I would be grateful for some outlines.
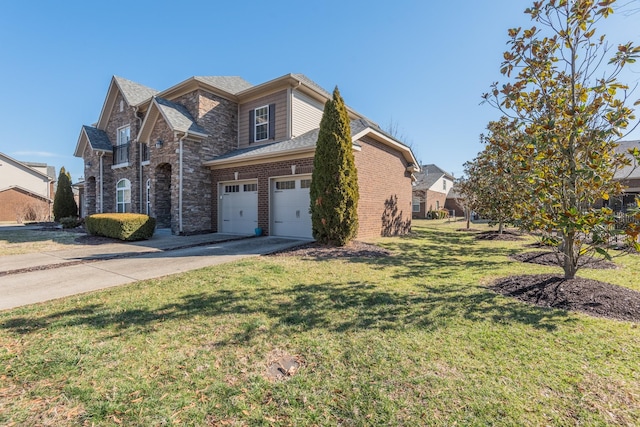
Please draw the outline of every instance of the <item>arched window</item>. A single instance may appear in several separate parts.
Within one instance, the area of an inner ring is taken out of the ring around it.
[[[151,189],[151,180],[147,178],[146,185],[146,214],[150,216],[151,208],[151,201],[150,197]]]
[[[124,213],[125,212],[131,212],[131,185],[129,179],[122,179],[117,182],[116,191],[116,212]]]

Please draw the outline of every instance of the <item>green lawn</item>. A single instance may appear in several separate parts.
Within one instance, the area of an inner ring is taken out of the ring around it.
[[[68,249],[70,245],[79,245],[74,240],[84,234],[67,231],[49,231],[35,230],[24,228],[8,228],[0,227],[0,256],[32,253],[37,252],[54,251],[62,249]]]
[[[0,313],[0,425],[296,425],[394,425],[527,425],[637,425],[640,418],[640,326],[636,324],[529,306],[489,292],[483,287],[494,278],[514,274],[562,271],[509,261],[508,255],[526,249],[531,240],[516,242],[476,241],[471,234],[455,231],[462,223],[415,221],[412,237],[380,239],[379,244],[395,252],[392,257],[375,259],[319,260],[284,257],[263,257]],[[640,257],[624,256],[615,261],[625,267],[614,272],[583,270],[578,274],[639,289]],[[275,355],[287,352],[303,361],[298,373],[285,381],[268,381],[266,368]]]

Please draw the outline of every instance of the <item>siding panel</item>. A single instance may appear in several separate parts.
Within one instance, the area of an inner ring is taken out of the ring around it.
[[[250,146],[249,125],[249,112],[253,109],[271,104],[275,104],[275,139],[271,140],[262,141],[257,144],[269,143],[286,139],[287,135],[287,90],[285,89],[240,105],[239,130],[239,148]]]
[[[323,114],[323,105],[320,103],[294,90],[292,100],[293,105],[292,112],[292,137],[296,137],[316,128],[318,128]]]

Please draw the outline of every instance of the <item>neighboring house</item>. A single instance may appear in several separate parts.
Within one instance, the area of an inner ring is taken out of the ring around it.
[[[455,217],[465,217],[465,208],[463,205],[463,197],[455,188],[451,188],[446,197],[445,205],[445,209],[450,212],[448,213]]]
[[[0,221],[16,222],[33,221],[50,221],[54,194],[54,184],[56,180],[55,168],[42,163],[20,162],[0,152]]]
[[[616,211],[625,211],[630,207],[636,206],[636,198],[640,193],[640,167],[637,161],[632,155],[628,154],[628,149],[638,148],[640,151],[640,139],[633,141],[621,141],[616,149],[616,152],[625,154],[629,157],[631,164],[617,171],[614,176],[614,180],[619,180],[622,184],[624,188],[623,194],[618,197],[610,199],[607,204]]]
[[[239,77],[216,76],[192,77],[166,90],[157,91],[119,77],[112,78],[98,122],[92,126],[82,126],[74,155],[85,160],[85,180],[81,188],[82,212],[86,215],[98,212],[141,212],[156,217],[158,227],[170,227],[174,234],[188,234],[212,231],[252,235],[257,227],[265,234],[298,237],[311,237],[309,189],[317,134],[325,103],[331,95],[302,74],[289,74],[255,86]],[[409,232],[412,183],[417,162],[411,150],[355,111],[349,110],[352,126],[353,147],[359,185],[359,238]]]
[[[449,191],[453,186],[454,179],[452,175],[446,172],[434,164],[422,165],[420,172],[416,173],[416,180],[413,185],[412,202],[412,206],[413,218],[426,218],[429,211],[437,211],[445,208],[446,199]]]

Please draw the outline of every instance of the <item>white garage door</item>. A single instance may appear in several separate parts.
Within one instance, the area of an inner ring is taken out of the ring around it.
[[[311,216],[309,212],[309,191],[311,176],[306,177],[300,177],[280,178],[272,180],[272,195],[271,200],[272,210],[272,235],[293,237],[312,238]]]
[[[221,221],[220,232],[238,234],[253,234],[258,223],[257,206],[258,200],[257,193],[257,181],[247,181],[243,182],[233,181],[235,182],[220,183],[219,194],[221,195],[219,200],[220,206]]]

